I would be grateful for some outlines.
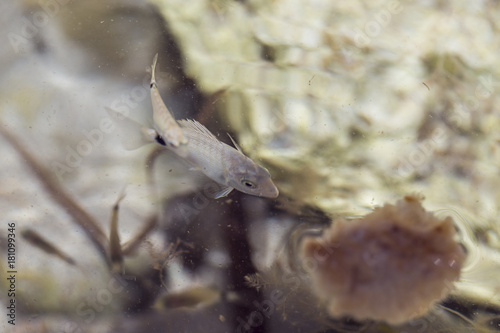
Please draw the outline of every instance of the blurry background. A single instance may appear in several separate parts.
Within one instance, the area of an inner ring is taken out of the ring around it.
[[[72,222],[71,211],[52,199],[10,143],[0,140],[1,168],[0,181],[2,222],[1,243],[5,244],[7,221],[18,225],[18,331],[76,332],[201,331],[285,331],[355,330],[423,332],[421,323],[397,327],[355,324],[346,328],[322,315],[310,316],[304,308],[316,309],[305,295],[288,297],[288,310],[273,308],[269,316],[253,316],[270,293],[250,286],[245,279],[283,259],[281,251],[290,250],[289,236],[299,226],[324,226],[334,217],[364,215],[377,206],[415,191],[425,195],[425,208],[454,218],[470,256],[454,300],[447,304],[473,321],[461,318],[425,320],[426,329],[442,330],[461,325],[472,331],[472,323],[498,330],[499,272],[498,214],[500,203],[500,113],[498,109],[500,10],[494,1],[466,2],[415,1],[410,4],[397,1],[349,2],[286,0],[271,1],[195,0],[108,1],[26,0],[0,4],[0,24],[4,42],[0,52],[0,124],[16,135],[20,143],[50,171],[51,178],[100,223],[101,228],[108,234],[111,209],[125,187],[126,196],[120,207],[119,232],[123,243],[133,239],[150,218],[157,216],[157,224],[136,252],[125,259],[127,278],[121,288],[82,229]],[[216,202],[203,196],[201,181],[170,153],[164,152],[146,167],[153,146],[127,152],[120,143],[130,134],[111,121],[103,106],[111,107],[147,125],[152,125],[149,92],[150,66],[155,53],[159,53],[158,84],[164,100],[176,118],[196,118],[224,141],[230,131],[247,155],[269,169],[281,193],[276,201],[235,194]],[[21,238],[22,229],[34,229],[76,261],[72,266]],[[170,298],[164,287],[179,294],[179,299]],[[14,329],[1,320],[3,332]],[[183,302],[197,309],[186,311]]]

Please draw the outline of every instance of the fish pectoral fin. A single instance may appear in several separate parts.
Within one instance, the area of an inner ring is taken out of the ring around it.
[[[224,187],[223,189],[215,194],[214,198],[217,199],[227,196],[234,188],[230,187]]]
[[[226,196],[235,188],[225,185],[221,184],[217,182],[210,180],[209,179],[207,183],[207,178],[204,174],[203,177],[199,179],[203,185],[203,193],[207,195],[209,197],[213,199],[218,199]]]

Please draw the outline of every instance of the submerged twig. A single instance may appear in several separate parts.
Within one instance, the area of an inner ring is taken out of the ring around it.
[[[197,114],[196,119],[197,121],[201,123],[205,123],[212,117],[214,113],[215,105],[229,89],[230,88],[222,88],[224,89],[220,89],[209,96],[208,97],[207,99],[203,104],[201,111]]]
[[[156,160],[165,150],[163,147],[156,147],[152,152],[148,154],[145,164],[148,183],[153,192],[153,194],[155,198],[155,200],[159,200],[157,190],[154,184],[154,167]]]
[[[136,250],[138,246],[142,243],[147,235],[156,227],[157,221],[157,216],[155,215],[148,219],[144,226],[137,236],[136,236],[132,239],[123,245],[121,251],[124,256],[130,255],[130,254]]]
[[[36,232],[30,229],[26,229],[21,232],[22,237],[34,246],[49,254],[53,254],[66,262],[71,265],[76,265],[76,263],[70,256],[66,254]]]
[[[154,246],[150,242],[146,242],[146,247],[150,254],[153,259],[153,268],[159,271],[159,275],[162,287],[163,286],[167,292],[168,290],[167,286],[164,280],[163,272],[168,264],[178,255],[186,252],[179,249],[179,245],[183,242],[179,239],[174,243],[170,243],[167,248],[163,251],[159,252],[155,250]]]
[[[106,263],[109,265],[110,261],[106,251],[107,245],[107,238],[105,234],[99,226],[95,219],[91,216],[67,193],[65,189],[56,182],[49,171],[19,143],[19,140],[2,124],[0,127],[0,132],[25,160],[27,165],[38,179],[44,188],[56,203],[60,205],[85,232],[88,237],[92,242]]]
[[[123,191],[117,200],[113,208],[111,217],[110,230],[109,242],[110,246],[110,257],[113,271],[121,271],[123,267],[123,256],[120,241],[118,227],[118,216],[119,204],[121,200],[125,197],[125,193]]]

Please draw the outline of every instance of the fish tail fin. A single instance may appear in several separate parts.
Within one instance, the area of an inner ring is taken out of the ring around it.
[[[151,75],[150,88],[153,88],[153,86],[156,86],[155,73],[156,66],[158,58],[158,53],[156,53],[156,55],[154,57],[153,62],[151,66]]]
[[[156,131],[145,126],[121,113],[106,106],[104,107],[113,120],[119,127],[120,131],[123,135],[121,136],[122,142],[122,146],[127,150],[134,150],[139,148],[145,145],[156,141],[155,139],[157,135]]]

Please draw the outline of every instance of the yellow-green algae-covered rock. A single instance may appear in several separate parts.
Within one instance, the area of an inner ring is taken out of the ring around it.
[[[227,1],[193,0],[188,3],[177,0],[151,0],[158,8],[186,58],[186,71],[206,94],[228,88],[226,95],[219,100],[220,116],[237,132],[239,141],[246,152],[265,163],[279,184],[280,193],[302,203],[318,207],[329,213],[363,213],[364,208],[383,203],[405,193],[423,190],[429,202],[444,205],[459,201],[472,213],[491,219],[499,207],[499,195],[488,183],[498,184],[492,166],[499,162],[499,149],[493,142],[498,136],[498,112],[491,107],[498,97],[494,93],[498,75],[498,60],[491,51],[498,42],[488,13],[497,11],[485,5],[473,5],[465,1],[453,2],[447,9],[397,1],[363,3],[359,1],[348,2],[286,0],[274,1]],[[466,190],[467,184],[477,189],[471,193]]]
[[[221,118],[231,126],[245,152],[269,169],[279,188],[281,198],[287,198],[297,204],[311,205],[333,215],[364,215],[367,211],[408,193],[416,192],[425,194],[427,210],[436,212],[437,217],[452,215],[469,252],[463,271],[463,279],[457,283],[457,293],[477,302],[499,305],[498,284],[493,276],[500,271],[498,248],[500,198],[498,170],[500,163],[500,127],[498,106],[499,59],[495,52],[499,47],[498,28],[493,19],[500,9],[490,4],[459,1],[444,5],[394,1],[350,2],[287,0],[272,1],[150,0],[159,10],[185,56],[186,71],[206,94],[228,89],[218,103]]]

